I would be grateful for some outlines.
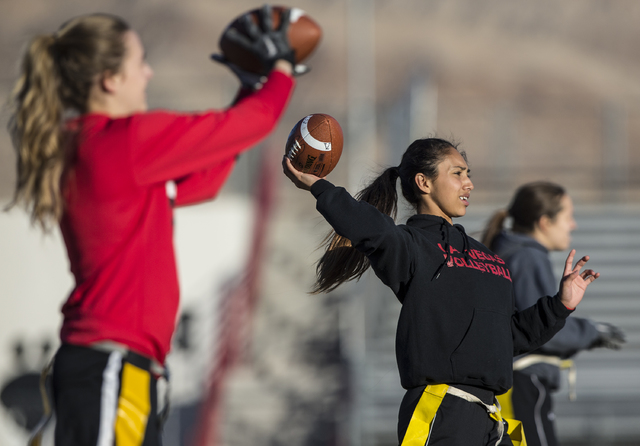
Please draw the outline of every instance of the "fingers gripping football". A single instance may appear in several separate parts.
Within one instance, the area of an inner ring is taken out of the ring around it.
[[[240,20],[246,32],[246,35],[241,33],[235,28],[229,28],[227,37],[246,50],[252,53],[259,61],[263,72],[270,72],[277,60],[282,59],[289,61],[293,66],[295,63],[295,53],[289,43],[287,35],[289,24],[290,9],[284,9],[280,11],[280,23],[278,28],[274,28],[274,24],[272,16],[272,9],[270,5],[265,5],[260,11],[258,15],[260,23],[255,23],[253,14],[249,13],[242,16]]]

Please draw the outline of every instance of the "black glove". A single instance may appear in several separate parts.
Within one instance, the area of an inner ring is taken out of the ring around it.
[[[619,328],[611,324],[600,322],[595,324],[599,334],[599,337],[593,342],[589,348],[608,348],[617,350],[621,348],[622,344],[626,342],[626,337],[623,331]]]
[[[254,91],[261,89],[267,78],[263,75],[247,71],[230,62],[220,54],[211,54],[211,59],[226,66],[237,76],[240,81],[242,88]]]
[[[290,8],[283,9],[280,16],[280,24],[277,30],[273,28],[272,9],[271,5],[264,5],[258,16],[261,23],[255,24],[248,13],[240,18],[242,24],[248,36],[243,35],[234,28],[228,29],[227,34],[228,38],[252,53],[258,58],[261,64],[262,68],[261,74],[268,74],[273,68],[276,61],[282,59],[289,61],[293,67],[295,64],[295,52],[291,47],[288,40],[287,33],[290,22]]]

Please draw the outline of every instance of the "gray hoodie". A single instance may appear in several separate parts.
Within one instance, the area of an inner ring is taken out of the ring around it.
[[[520,311],[536,303],[541,295],[553,295],[558,292],[559,283],[553,272],[548,250],[534,239],[526,235],[503,231],[493,242],[493,251],[505,260],[512,274],[516,310]],[[570,316],[566,321],[565,326],[549,341],[538,349],[529,353],[554,356],[564,359],[572,357],[580,351],[590,347],[599,335],[595,324],[587,319]],[[560,372],[557,366],[544,363],[538,363],[520,371],[529,374],[534,374],[545,380],[550,387],[555,389],[559,387]]]

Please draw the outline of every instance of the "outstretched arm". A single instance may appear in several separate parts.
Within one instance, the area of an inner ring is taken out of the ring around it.
[[[349,240],[352,246],[367,257],[377,276],[398,295],[401,289],[412,276],[414,269],[412,247],[415,242],[407,231],[401,230],[397,227],[393,218],[380,211],[368,202],[356,200],[344,188],[338,187],[314,175],[303,173],[295,169],[288,158],[284,157],[283,163],[284,174],[301,190],[310,190],[317,200],[316,208],[333,228],[337,234]]]
[[[129,126],[122,130],[128,132],[130,143],[130,154],[134,175],[139,184],[148,184],[178,179],[195,172],[211,168],[251,148],[270,133],[276,125],[285,110],[294,86],[293,79],[280,70],[274,70],[262,89],[238,101],[234,106],[222,111],[211,110],[201,113],[182,113],[158,111],[135,115],[125,120],[115,120],[116,124]]]

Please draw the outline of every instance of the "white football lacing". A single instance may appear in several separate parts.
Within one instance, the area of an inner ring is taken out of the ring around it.
[[[298,140],[295,140],[293,144],[289,150],[286,156],[292,161],[296,154],[297,156],[298,151],[301,150],[301,146]]]

